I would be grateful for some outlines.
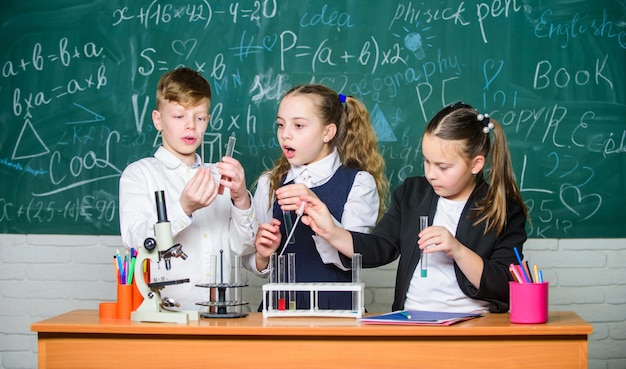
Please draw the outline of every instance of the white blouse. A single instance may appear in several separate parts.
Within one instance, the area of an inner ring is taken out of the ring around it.
[[[379,196],[373,176],[368,171],[359,171],[356,176],[344,207],[344,211],[341,220],[334,219],[336,224],[347,230],[369,233],[375,225],[378,216],[379,204]],[[336,148],[331,154],[321,160],[308,165],[294,166],[288,171],[285,182],[303,183],[310,188],[322,185],[329,181],[341,164]],[[263,173],[259,179],[253,201],[253,208],[259,223],[269,223],[273,217],[272,204],[269,203],[269,196],[270,186],[268,173]],[[317,250],[325,264],[333,264],[343,270],[349,270],[341,264],[338,251],[322,238],[317,236],[313,236]],[[269,270],[257,271],[252,245],[252,250],[247,250],[250,254],[244,257],[244,266],[258,275],[266,275]]]

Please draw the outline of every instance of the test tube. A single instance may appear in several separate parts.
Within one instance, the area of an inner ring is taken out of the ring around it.
[[[278,283],[283,284],[286,282],[286,255],[278,255]],[[286,291],[283,289],[279,291],[278,302],[278,310],[286,310]]]
[[[204,139],[204,135],[203,133],[201,140],[200,151],[201,161],[201,165],[204,166],[206,162],[205,161],[205,156]]]
[[[287,253],[288,261],[288,265],[287,263],[288,273],[288,283],[291,284],[296,282],[296,267],[295,265],[296,261],[295,256],[296,258],[296,253]],[[296,292],[290,289],[289,294],[289,310],[296,310]]]
[[[275,253],[270,254],[270,263],[269,267],[270,273],[269,277],[270,281],[270,284],[276,284],[278,281],[278,258],[277,260],[278,255]],[[268,293],[270,293],[268,306],[268,310],[272,310],[279,305],[277,305],[277,291],[272,290]]]
[[[235,265],[234,278],[236,287],[234,288],[235,292],[235,301],[238,302],[242,301],[242,295],[241,297],[242,292],[240,287],[238,287],[242,285],[242,256],[240,255],[235,255]],[[240,311],[238,312],[241,312],[241,305],[239,305]]]
[[[421,277],[426,279],[427,275],[427,255],[422,248],[420,251],[420,259]],[[420,216],[420,232],[427,228],[428,226],[428,216]]]
[[[210,255],[209,264],[209,281],[210,285],[215,285],[217,282],[217,255]],[[210,302],[217,302],[217,287],[209,287],[210,298]],[[209,313],[216,313],[216,306],[209,306]]]
[[[225,154],[224,156],[227,156],[232,157],[236,140],[236,137],[234,131],[229,138]],[[218,190],[218,194],[222,195],[224,191],[224,187],[223,185],[219,185]]]
[[[293,227],[292,219],[291,218],[291,211],[283,210],[283,219],[285,227],[286,233],[288,235],[290,234]],[[289,245],[295,243],[295,239],[292,235],[292,237],[289,241]],[[286,248],[286,245],[282,246]]]
[[[352,259],[352,284],[358,284],[362,282],[361,269],[362,271],[362,255],[359,253],[354,253]],[[361,300],[359,297],[360,295],[358,291],[352,291],[352,307],[354,312],[358,312],[361,307]]]
[[[220,285],[218,288],[218,300],[221,304],[226,302],[226,288],[223,286],[224,282],[224,259],[223,250],[220,250]],[[220,305],[217,310],[218,314],[225,314],[227,309],[225,305]]]

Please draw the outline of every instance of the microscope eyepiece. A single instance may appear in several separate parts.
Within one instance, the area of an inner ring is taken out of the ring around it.
[[[168,222],[166,206],[165,199],[164,191],[160,190],[162,191],[155,191],[155,197],[158,223],[167,222]]]

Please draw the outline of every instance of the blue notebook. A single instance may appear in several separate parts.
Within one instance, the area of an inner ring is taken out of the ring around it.
[[[482,314],[476,313],[465,313],[443,312],[428,311],[408,310],[403,310],[379,315],[363,317],[359,320],[365,324],[388,324],[411,325],[441,325],[446,326],[482,316]]]

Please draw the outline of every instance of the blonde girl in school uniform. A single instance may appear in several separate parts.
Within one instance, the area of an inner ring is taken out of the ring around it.
[[[323,239],[316,236],[311,228],[301,223],[296,224],[293,239],[287,245],[283,244],[295,220],[295,212],[301,204],[300,198],[306,195],[327,203],[330,218],[339,228],[367,233],[371,230],[382,213],[389,186],[384,173],[384,161],[377,149],[377,139],[365,106],[355,98],[338,94],[326,86],[313,84],[295,86],[285,94],[280,103],[276,121],[278,141],[283,153],[273,168],[260,176],[254,197],[253,205],[260,225],[251,254],[247,255],[246,267],[259,275],[267,276],[270,254],[283,252],[296,254],[296,282],[351,282],[351,272],[340,260],[341,254]],[[319,308],[351,309],[351,293],[320,293],[318,304]],[[309,300],[308,292],[297,295],[298,308],[308,308]]]

